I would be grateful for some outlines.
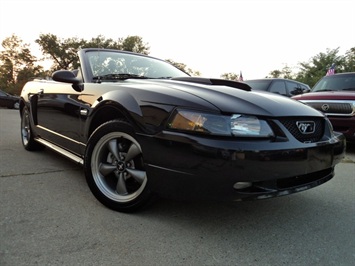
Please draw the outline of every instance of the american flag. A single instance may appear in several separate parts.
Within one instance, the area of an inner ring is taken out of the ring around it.
[[[239,81],[243,81],[243,76],[241,71],[240,70]]]
[[[328,70],[326,74],[326,76],[333,75],[335,74],[335,65],[334,62]]]

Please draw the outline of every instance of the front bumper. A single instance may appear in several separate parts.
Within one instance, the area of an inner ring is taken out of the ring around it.
[[[346,145],[345,138],[342,134],[338,134],[331,139],[322,142],[305,144],[297,141],[277,142],[272,142],[265,140],[239,140],[209,139],[170,132],[156,137],[144,137],[142,140],[148,177],[152,190],[164,197],[169,197],[177,199],[204,199],[233,201],[251,199],[261,199],[286,195],[306,190],[324,183],[334,177],[334,167],[344,157]]]

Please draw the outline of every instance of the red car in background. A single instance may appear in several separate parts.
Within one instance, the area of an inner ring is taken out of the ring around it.
[[[342,73],[326,76],[325,76],[318,81],[312,89],[310,93],[294,96],[291,98],[302,102],[324,113],[328,117],[332,124],[335,131],[342,132],[348,141],[355,141],[355,72],[350,72],[348,73]]]

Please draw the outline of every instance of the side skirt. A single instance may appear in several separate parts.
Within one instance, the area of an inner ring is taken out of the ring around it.
[[[82,158],[52,143],[40,138],[35,138],[35,140],[45,146],[58,153],[62,155],[79,164],[83,165],[83,163],[84,163]]]

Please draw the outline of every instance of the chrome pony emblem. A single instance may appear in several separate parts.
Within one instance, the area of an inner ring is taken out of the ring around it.
[[[315,123],[312,121],[297,121],[296,124],[299,130],[302,134],[311,134],[315,132]]]

